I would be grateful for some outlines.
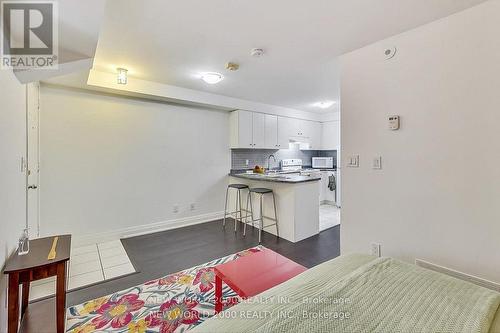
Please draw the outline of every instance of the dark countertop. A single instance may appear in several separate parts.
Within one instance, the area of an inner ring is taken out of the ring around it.
[[[271,175],[239,173],[230,173],[229,175],[233,177],[250,180],[259,181],[275,182],[292,184],[308,182],[321,180],[321,177],[304,176],[297,174],[283,174]]]
[[[302,170],[302,171],[306,172],[313,171],[337,171],[337,169],[336,167],[332,168],[318,168],[314,169],[310,166],[304,166]],[[231,175],[236,174],[244,173],[247,171],[251,171],[254,169],[231,169],[230,173]],[[273,168],[270,170],[281,172],[281,169],[279,168]]]
[[[3,272],[6,274],[18,271],[22,271],[38,267],[69,260],[70,256],[71,240],[71,235],[58,235],[58,241],[56,247],[56,258],[52,260],[47,259],[47,258],[52,246],[53,240],[55,236],[35,239],[29,241],[30,250],[28,254],[19,256],[16,250],[7,261]]]

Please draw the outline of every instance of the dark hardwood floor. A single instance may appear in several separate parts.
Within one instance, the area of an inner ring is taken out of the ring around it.
[[[79,304],[91,299],[106,295],[173,273],[258,245],[258,230],[247,226],[247,236],[243,237],[240,225],[235,235],[233,221],[229,219],[225,230],[222,229],[222,221],[215,221],[157,233],[123,239],[122,242],[133,264],[139,272],[134,274],[101,283],[67,293],[67,307]],[[297,243],[293,243],[276,237],[268,233],[263,233],[262,245],[275,251],[309,268],[336,257],[340,255],[340,226],[336,226],[317,235]],[[50,327],[54,317],[51,308],[55,305],[53,298],[30,304],[28,316],[22,332],[51,332]]]

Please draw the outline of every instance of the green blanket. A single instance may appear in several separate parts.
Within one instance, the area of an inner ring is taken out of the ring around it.
[[[193,332],[341,332],[488,332],[500,303],[500,294],[464,281],[388,258],[375,258],[367,256],[353,255],[339,258],[316,267],[281,285],[269,290],[258,296],[233,307],[195,328]]]

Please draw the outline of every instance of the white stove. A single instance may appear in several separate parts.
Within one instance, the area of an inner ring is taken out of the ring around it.
[[[282,172],[299,173],[302,169],[303,161],[300,159],[283,159],[281,162],[281,168]]]

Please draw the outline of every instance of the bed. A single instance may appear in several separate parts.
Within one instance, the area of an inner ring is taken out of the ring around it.
[[[206,321],[191,331],[195,333],[278,332],[455,332],[500,332],[500,293],[464,281],[389,258],[377,258],[365,255],[354,254],[340,257],[315,267],[284,283],[239,304]]]

